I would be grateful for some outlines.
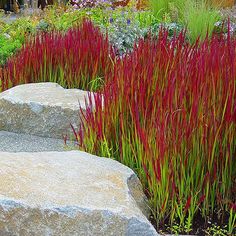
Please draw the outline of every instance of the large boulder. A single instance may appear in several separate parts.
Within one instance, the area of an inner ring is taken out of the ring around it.
[[[88,96],[88,92],[77,89],[65,89],[55,83],[34,83],[32,84],[26,84],[17,86],[1,93],[0,94],[0,130],[10,131],[11,132],[31,134],[39,136],[57,138],[62,138],[63,135],[72,135],[72,130],[69,124],[72,124],[76,129],[80,123],[79,113],[80,114],[80,108],[85,110],[85,100]]]
[[[157,234],[153,227],[147,219],[149,213],[145,196],[143,193],[140,182],[132,170],[115,161],[110,159],[97,157],[80,151],[71,151],[67,152],[49,152],[27,153],[14,153],[0,152],[0,235],[9,236],[21,235],[22,236],[46,236],[50,235],[71,236],[75,235],[82,236],[107,236],[112,235],[117,236],[121,235],[132,236],[152,236]]]
[[[65,147],[64,140],[60,139],[56,139],[44,137],[42,137],[26,134],[21,134],[4,131],[0,131],[0,153],[1,151],[8,152],[34,152],[55,151],[65,151],[69,149]],[[68,143],[68,145],[72,146],[74,144],[72,143]]]

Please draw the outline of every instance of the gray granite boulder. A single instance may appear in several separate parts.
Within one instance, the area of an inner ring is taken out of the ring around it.
[[[0,131],[0,152],[35,152],[56,151],[65,151],[70,150],[64,145],[64,140],[45,137],[41,137],[27,134],[14,133],[5,131]],[[68,142],[68,145],[73,146],[73,142]]]
[[[120,236],[124,235],[129,236],[153,236],[157,234],[150,222],[146,219],[149,213],[145,196],[143,193],[140,182],[132,170],[113,160],[94,156],[80,151],[71,151],[67,152],[55,152],[19,153],[0,152],[0,235],[23,236],[72,236],[76,235],[87,236],[110,236],[108,235]]]
[[[26,84],[17,86],[1,93],[0,94],[0,130],[2,130],[19,133],[23,133],[46,137],[57,138],[62,138],[62,136],[67,134],[68,136],[72,135],[72,130],[70,126],[70,122],[76,129],[80,123],[79,113],[80,115],[80,108],[85,110],[85,99],[88,98],[88,92],[77,89],[65,89],[55,83],[34,83],[32,84]]]

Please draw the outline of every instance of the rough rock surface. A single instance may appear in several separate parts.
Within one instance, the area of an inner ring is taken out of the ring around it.
[[[34,152],[55,151],[64,151],[68,150],[65,148],[64,141],[61,139],[57,139],[42,137],[32,135],[24,134],[20,134],[4,131],[0,131],[0,153],[1,151],[8,152]],[[73,145],[73,143],[70,144]]]
[[[110,159],[97,157],[80,151],[70,151],[68,152],[48,152],[26,153],[14,153],[0,152],[0,235],[40,236],[49,235],[72,236],[76,235],[87,236],[106,236],[113,235],[117,236],[121,235],[134,236],[146,236],[158,235],[145,216],[148,212],[145,197],[141,189],[141,185],[138,179],[132,170],[115,161]]]
[[[80,113],[80,108],[85,110],[85,98],[88,97],[88,92],[76,89],[65,89],[55,83],[35,83],[33,84],[26,84],[17,86],[1,93],[0,94],[0,130],[10,131],[11,132],[31,134],[45,137],[60,138],[65,134],[72,135],[72,131],[70,126],[70,122],[73,126],[78,127],[80,123],[79,115]]]

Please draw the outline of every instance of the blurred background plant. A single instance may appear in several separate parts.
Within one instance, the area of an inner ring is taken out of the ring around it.
[[[47,31],[54,30],[65,31],[77,24],[81,22],[82,18],[86,15],[86,11],[75,11],[71,6],[67,6],[61,5],[63,6],[57,5],[51,5],[53,6],[48,6],[44,11],[40,17],[40,23],[41,23],[38,27],[47,25],[46,29]]]
[[[207,35],[211,36],[214,30],[216,22],[220,20],[220,15],[218,10],[215,5],[208,1],[204,0],[150,0],[150,6],[152,10],[154,15],[158,20],[160,22],[169,23],[173,23],[173,22],[185,25],[190,39],[192,43],[197,40],[198,36],[202,41]]]
[[[175,36],[179,35],[181,32],[185,30],[184,26],[178,23],[173,22],[171,23],[157,23],[159,22],[152,24],[149,31],[147,32],[149,33],[154,37],[158,37],[160,30],[163,30],[163,28],[167,29],[168,33],[168,35],[169,39],[170,39]],[[186,40],[188,40],[187,36],[186,35]]]
[[[144,37],[147,33],[147,29],[145,28],[141,28],[139,22],[134,17],[130,18],[130,15],[125,12],[123,12],[121,17],[114,19],[115,18],[110,18],[109,20],[110,24],[105,28],[103,28],[103,32],[107,32],[108,34],[109,39],[110,43],[114,46],[116,50],[118,55],[123,55],[123,54],[131,52],[134,46],[134,45],[139,39]]]
[[[30,17],[22,17],[10,23],[1,22],[0,27],[0,64],[4,64],[8,58],[16,52],[23,44],[28,37],[30,35],[34,34],[36,31],[36,27],[37,21]]]
[[[228,8],[220,9],[220,14],[223,22],[228,22],[229,19],[230,21],[230,30],[231,34],[232,34],[236,35],[236,5],[231,8]],[[226,29],[227,31],[227,24],[224,24],[224,25]],[[222,23],[221,21],[220,23]]]
[[[74,26],[80,24],[81,20],[85,17],[89,18],[96,26],[100,27],[105,36],[108,32],[109,41],[117,48],[117,53],[122,54],[128,52],[132,49],[135,42],[140,38],[144,37],[150,29],[152,24],[156,23],[156,18],[152,15],[150,11],[137,11],[130,6],[119,8],[112,9],[112,8],[97,7],[87,8],[83,8],[76,10],[72,7],[67,7],[65,12],[55,9],[55,6],[49,6],[45,11],[43,16],[38,23],[35,29],[42,31],[49,31],[54,30],[65,31]]]
[[[11,23],[0,22],[0,34],[10,34],[12,41],[17,41],[17,44],[14,43],[8,50],[13,52],[5,55],[12,55],[16,50],[15,46],[19,47],[19,41],[22,45],[29,35],[33,35],[39,31],[44,32],[49,32],[53,30],[65,32],[74,26],[79,25],[84,17],[88,18],[97,26],[101,28],[104,34],[108,33],[109,39],[112,44],[116,46],[120,54],[124,54],[126,52],[130,52],[135,42],[140,38],[146,37],[149,33],[158,35],[160,27],[168,27],[170,36],[171,37],[182,29],[186,28],[186,36],[193,44],[199,36],[202,41],[208,34],[209,38],[215,30],[219,32],[221,28],[222,21],[217,8],[212,7],[211,2],[203,0],[150,0],[148,7],[143,10],[137,10],[136,1],[132,0],[127,2],[124,7],[114,7],[107,1],[100,0],[92,7],[86,7],[82,6],[77,9],[70,5],[63,5],[56,4],[52,6],[48,6],[44,11],[35,13],[30,16],[20,18]],[[234,22],[229,29],[233,32],[235,32]],[[228,27],[224,27],[226,32]]]
[[[0,34],[0,65],[2,65],[6,63],[7,59],[8,58],[13,55],[16,51],[18,49],[22,46],[22,43],[17,39],[12,39],[10,35],[6,34]]]
[[[155,17],[161,22],[165,22],[169,20],[173,22],[174,21],[182,21],[185,12],[185,8],[186,0],[150,0],[150,6],[152,10]]]
[[[200,37],[201,40],[205,40],[203,39],[208,36],[210,37],[212,34],[216,26],[216,24],[220,19],[220,15],[218,10],[210,6],[205,0],[194,1],[190,0],[186,5],[187,6],[186,13],[184,17],[184,21],[187,27],[191,42],[193,43]]]

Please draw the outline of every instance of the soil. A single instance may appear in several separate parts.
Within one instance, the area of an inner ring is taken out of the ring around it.
[[[216,212],[211,219],[210,217],[206,220],[198,213],[194,219],[193,221],[192,230],[189,232],[182,231],[178,232],[178,235],[191,235],[208,236],[217,235],[228,236],[227,231],[227,227],[229,216],[227,213],[223,217],[221,213],[221,218],[218,218],[218,214]],[[152,215],[149,219],[157,231],[160,235],[172,234],[172,236],[175,232],[170,229],[171,228],[169,224],[168,219],[157,226],[157,223]],[[236,230],[235,228],[233,234],[231,234],[231,236],[235,236],[236,234]],[[208,230],[212,228],[212,231]],[[176,225],[178,226],[178,221]],[[219,230],[218,234],[217,230]]]

